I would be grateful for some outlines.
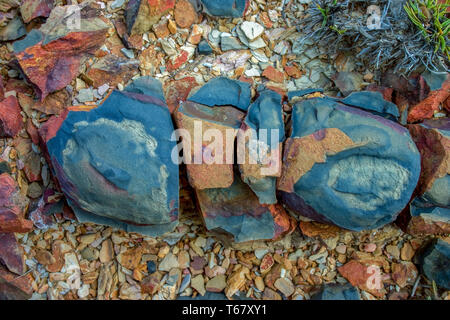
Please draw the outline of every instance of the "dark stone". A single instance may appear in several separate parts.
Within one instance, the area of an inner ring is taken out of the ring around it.
[[[357,289],[349,283],[347,284],[326,284],[321,287],[320,291],[315,294],[311,296],[311,300],[361,300],[361,297]]]
[[[259,96],[249,107],[247,115],[242,124],[241,129],[238,133],[238,140],[246,137],[243,145],[238,145],[238,155],[245,155],[245,163],[239,164],[242,180],[249,185],[252,190],[257,196],[261,204],[273,204],[277,202],[276,193],[276,180],[279,176],[281,172],[281,155],[282,143],[285,138],[283,116],[282,118],[281,105],[282,97],[277,93],[271,90],[266,90],[259,91]],[[267,146],[260,146],[263,140]],[[263,147],[267,147],[267,151],[263,152]],[[258,149],[251,148],[252,144]],[[240,146],[246,147],[243,151]],[[277,136],[272,137],[276,132]]]
[[[318,221],[336,224],[340,227],[356,231],[377,228],[393,221],[409,201],[420,175],[420,155],[407,130],[396,123],[370,113],[323,98],[314,98],[296,103],[292,113],[292,134],[285,144],[282,173],[278,186],[283,202],[293,211]]]
[[[149,274],[151,274],[155,272],[156,272],[157,269],[156,264],[153,260],[151,260],[147,262],[147,270]]]
[[[450,291],[450,270],[448,266],[450,265],[450,244],[440,239],[436,239],[427,245],[423,250],[424,251],[418,253],[418,260],[420,267],[422,273],[431,281],[435,281],[438,286],[446,289]]]
[[[71,107],[58,117],[51,118],[39,131],[48,153],[54,175],[58,178],[59,184],[75,214],[80,222],[92,222],[116,227],[124,230],[154,236],[173,230],[178,223],[178,166],[172,162],[171,153],[176,146],[171,136],[174,129],[169,111],[164,101],[161,85],[157,80],[146,77],[138,79],[123,91],[113,91],[101,105],[90,110],[82,107]]]
[[[198,45],[198,53],[204,55],[208,55],[212,53],[213,53],[213,51],[211,47],[207,41],[202,39]]]
[[[197,91],[187,99],[191,101],[209,106],[220,106],[231,105],[244,111],[246,111],[250,105],[251,95],[251,87],[249,83],[244,82],[223,77],[218,77],[212,79],[204,85]]]
[[[205,12],[210,15],[214,16],[225,17],[229,17],[238,18],[243,16],[249,5],[249,0],[201,0]]]

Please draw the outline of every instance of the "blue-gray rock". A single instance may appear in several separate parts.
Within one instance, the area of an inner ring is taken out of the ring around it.
[[[174,129],[168,108],[164,101],[160,99],[164,94],[154,79],[146,77],[139,79],[121,92],[115,91],[99,106],[90,110],[80,107],[73,107],[63,113],[60,117],[51,119],[40,130],[54,173],[70,205],[81,222],[91,222],[112,226],[128,231],[154,236],[173,230],[178,222],[178,165],[171,161],[171,150],[177,146],[170,138]]]
[[[426,246],[423,251],[418,253],[418,259],[421,271],[430,281],[434,280],[436,284],[440,287],[450,290],[450,244],[440,239],[436,239]]]
[[[249,0],[201,0],[204,9],[206,13],[213,16],[238,18],[243,16],[249,4]]]
[[[418,181],[420,170],[420,155],[408,131],[396,123],[379,116],[324,98],[315,98],[295,103],[292,114],[292,133],[285,143],[282,173],[278,185],[282,201],[293,211],[313,219],[334,224],[344,228],[357,231],[377,228],[393,221],[408,203]]]
[[[284,124],[281,109],[282,96],[272,90],[262,89],[259,93],[258,98],[251,104],[238,136],[243,135],[250,135],[245,144],[245,150],[237,152],[246,154],[248,158],[245,163],[239,165],[242,180],[249,185],[252,190],[257,196],[261,204],[273,204],[277,202],[276,193],[276,180],[281,170],[281,155],[282,143],[285,139]],[[263,150],[250,148],[253,140],[254,146],[261,146],[261,142],[265,142],[268,149],[267,151],[268,157],[261,159],[259,153]],[[269,169],[268,161],[273,160],[270,164],[273,169],[266,173],[262,172],[262,168]],[[249,163],[253,158],[253,164]]]
[[[223,77],[218,77],[211,80],[204,85],[187,100],[209,106],[219,106],[230,105],[242,110],[246,111],[250,105],[251,93],[250,84],[248,83]]]
[[[197,50],[198,48],[198,53],[204,55],[208,55],[212,53],[213,51],[211,47],[207,41],[203,39],[203,41],[202,39],[198,45]]]
[[[311,296],[311,300],[362,300],[358,290],[349,283],[347,284],[326,284],[321,287],[320,291],[315,294]]]

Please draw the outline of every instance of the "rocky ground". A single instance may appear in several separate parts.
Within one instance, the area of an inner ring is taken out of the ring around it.
[[[95,224],[78,222],[52,177],[38,132],[51,116],[60,114],[69,106],[82,105],[93,106],[107,97],[113,89],[123,90],[132,80],[142,76],[152,76],[162,82],[168,106],[172,112],[191,90],[220,75],[250,83],[253,97],[261,83],[285,97],[289,91],[321,87],[325,94],[334,96],[367,89],[382,92],[385,98],[397,103],[405,124],[428,118],[446,118],[448,110],[448,87],[440,90],[425,88],[423,77],[410,78],[409,82],[398,81],[399,77],[360,64],[353,54],[326,55],[326,49],[309,42],[300,52],[293,52],[293,44],[303,34],[296,27],[310,4],[309,0],[274,1],[256,0],[250,2],[243,17],[223,18],[201,12],[187,0],[169,1],[151,1],[151,19],[140,11],[133,17],[126,0],[94,1],[92,5],[100,19],[89,20],[71,40],[69,49],[64,42],[44,50],[32,39],[19,43],[25,34],[38,29],[47,21],[47,29],[40,29],[42,39],[58,37],[67,32],[61,25],[65,18],[55,9],[70,3],[60,0],[24,0],[19,9],[19,0],[8,0],[0,3],[0,118],[3,122],[0,128],[0,173],[13,179],[3,177],[0,190],[0,208],[14,208],[15,218],[0,215],[0,290],[6,297],[40,299],[130,299],[163,300],[186,296],[195,297],[216,293],[234,299],[279,299],[308,300],[319,292],[324,284],[353,284],[363,300],[450,299],[450,292],[425,277],[420,271],[416,253],[431,240],[437,238],[450,242],[447,232],[428,235],[404,232],[395,222],[375,230],[355,232],[294,215],[297,229],[278,240],[230,243],[207,231],[195,202],[194,193],[185,180],[181,182],[179,224],[174,231],[159,237],[149,237]],[[286,117],[291,113],[292,103],[284,98],[283,109]],[[409,102],[415,112],[401,113]],[[51,61],[48,68],[40,68],[42,61]],[[29,53],[30,46],[35,59],[28,59]],[[369,282],[382,285],[368,287]],[[27,82],[19,70],[27,75]]]

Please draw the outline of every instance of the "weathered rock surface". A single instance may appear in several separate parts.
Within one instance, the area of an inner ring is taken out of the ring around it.
[[[407,130],[395,123],[378,116],[322,98],[314,98],[295,103],[292,116],[292,134],[285,144],[282,173],[278,185],[283,202],[294,212],[322,222],[333,223],[340,227],[356,231],[377,228],[393,221],[401,210],[406,206],[417,183],[420,172],[420,155]]]
[[[59,6],[54,8],[46,22],[40,29],[33,29],[23,40],[14,42],[14,51],[20,67],[27,80],[34,85],[37,94],[41,101],[50,93],[62,89],[71,82],[73,78],[79,74],[79,68],[83,60],[93,54],[105,41],[108,25],[100,18],[96,9],[84,4],[78,12],[73,6]],[[77,17],[78,13],[81,18],[79,24]]]
[[[23,127],[23,119],[21,114],[21,110],[16,97],[14,96],[9,96],[0,102],[0,137],[13,137],[18,134]]]
[[[137,34],[142,34],[146,32],[151,30],[152,26],[158,22],[163,14],[167,13],[169,10],[174,8],[175,4],[175,0],[130,0],[127,5],[126,13],[125,17],[126,17],[127,30],[130,35]]]
[[[450,232],[450,126],[450,120],[447,118],[436,120],[428,120],[421,124],[408,125],[409,131],[421,154],[421,163],[422,171],[416,191],[417,196],[410,204],[410,209],[411,219],[408,224],[407,231],[413,234],[445,234]]]
[[[143,77],[136,80],[122,92],[113,91],[105,101],[97,108],[71,107],[58,117],[51,119],[39,130],[51,161],[53,172],[77,217],[81,222],[88,221],[120,228],[127,231],[151,235],[158,235],[174,229],[178,222],[178,166],[171,161],[171,152],[175,145],[170,139],[173,129],[170,113],[164,100],[161,84],[155,79]]]
[[[249,0],[201,0],[204,9],[206,13],[213,16],[238,18],[243,16],[249,5]]]
[[[104,84],[107,84],[111,87],[115,87],[119,83],[127,83],[137,72],[140,63],[136,60],[121,58],[114,55],[107,55],[96,62],[92,66],[87,73],[88,78],[92,81],[92,85],[97,88]]]
[[[29,23],[32,20],[38,17],[47,17],[49,16],[54,4],[54,0],[23,0],[20,6],[20,10],[22,18],[25,23]]]
[[[209,106],[224,106],[231,105],[246,112],[250,104],[251,96],[250,84],[244,82],[223,77],[218,77],[212,79],[204,85],[197,91],[191,95],[187,100]]]
[[[0,264],[7,266],[8,270],[16,274],[21,275],[24,273],[25,268],[24,253],[22,247],[18,243],[14,234],[15,233],[0,233]]]
[[[361,300],[361,297],[357,289],[348,283],[349,284],[326,284],[321,287],[320,291],[315,294],[311,296],[311,300]]]
[[[31,231],[33,226],[32,221],[24,219],[25,212],[28,206],[29,200],[21,193],[15,180],[7,173],[2,173],[0,176],[0,232],[18,232],[22,233]]]
[[[0,265],[0,300],[26,300],[30,298],[33,292],[32,285],[33,279],[30,273],[19,278],[15,273],[11,273],[6,270]]]
[[[280,205],[261,205],[256,196],[246,184],[242,182],[238,174],[235,174],[234,181],[230,187],[226,188],[220,188],[196,190],[199,207],[208,230],[215,232],[220,235],[231,237],[235,242],[241,242],[253,240],[270,239],[275,239],[293,231],[295,224]]]
[[[230,106],[210,107],[189,101],[181,103],[175,114],[178,129],[185,129],[188,135],[183,136],[183,156],[186,164],[189,181],[192,186],[197,189],[216,188],[225,188],[230,186],[233,182],[233,170],[234,148],[227,148],[227,130],[238,130],[244,117],[244,113]],[[208,130],[212,133],[216,130],[222,134],[218,141],[211,142],[202,134]],[[195,142],[196,138],[203,143],[201,146],[195,146]],[[233,135],[231,142],[236,138]]]
[[[238,133],[238,138],[237,155],[245,158],[242,164],[238,161],[242,179],[253,191],[258,197],[260,203],[265,204],[273,204],[277,202],[276,193],[276,178],[280,176],[281,172],[281,155],[282,143],[285,137],[283,119],[281,109],[281,96],[277,93],[267,89],[261,91],[256,101],[252,103],[244,120],[241,129]]]
[[[450,291],[450,270],[448,267],[450,263],[450,244],[442,239],[437,239],[432,242],[428,244],[418,256],[419,264],[422,272],[430,281],[434,280],[438,286],[442,287]]]

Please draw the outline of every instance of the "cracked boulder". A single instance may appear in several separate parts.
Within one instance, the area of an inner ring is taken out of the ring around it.
[[[246,241],[268,239],[277,239],[291,232],[295,229],[295,223],[285,211],[281,205],[261,205],[257,197],[247,185],[243,183],[238,174],[236,174],[232,185],[227,188],[216,188],[200,190],[196,189],[196,193],[199,207],[207,229],[221,237],[226,241],[244,242]]]
[[[37,94],[41,101],[49,94],[65,87],[79,74],[80,67],[85,59],[93,55],[104,43],[109,26],[101,19],[99,10],[92,7],[88,4],[77,6],[57,6],[52,10],[48,19],[40,28],[31,30],[24,39],[14,43],[14,53],[20,68],[25,77],[34,87]]]
[[[179,103],[179,107],[175,113],[176,120],[182,140],[184,162],[186,165],[189,182],[195,189],[222,188],[228,188],[233,182],[234,144],[235,136],[245,115],[244,113],[231,106],[211,107],[189,101]],[[202,142],[197,146],[196,141]],[[231,145],[231,149],[226,147]]]
[[[450,127],[450,120],[447,118],[436,120],[427,120],[420,124],[407,125],[410,133],[421,155],[421,163],[422,171],[416,191],[417,197],[410,203],[410,219],[407,226],[407,231],[412,234],[445,234],[450,233]]]
[[[313,98],[297,102],[294,106],[292,114],[292,132],[285,144],[282,172],[278,185],[282,202],[294,212],[320,222],[331,223],[343,228],[358,231],[377,228],[393,221],[408,203],[418,181],[420,170],[420,155],[408,131],[396,123],[381,117],[326,98]]]
[[[258,198],[260,203],[265,204],[272,204],[277,203],[276,192],[276,181],[281,173],[281,157],[282,143],[285,137],[283,119],[281,109],[281,97],[278,93],[265,89],[259,93],[259,97],[252,103],[238,133],[237,155],[245,157],[242,162],[238,162],[242,180],[249,185]]]
[[[86,106],[70,107],[59,116],[51,118],[39,131],[52,167],[52,171],[75,214],[80,222],[91,222],[116,227],[127,231],[153,236],[159,235],[173,230],[178,223],[178,212],[179,184],[178,165],[171,161],[171,151],[176,147],[175,142],[171,140],[173,129],[170,113],[165,102],[160,82],[152,78],[144,77],[137,79],[122,91],[113,91],[105,101],[97,107]]]

